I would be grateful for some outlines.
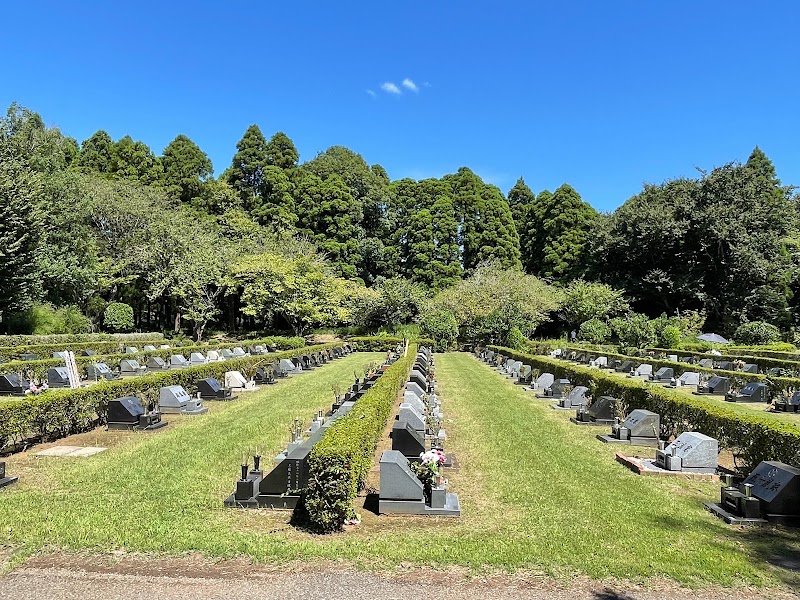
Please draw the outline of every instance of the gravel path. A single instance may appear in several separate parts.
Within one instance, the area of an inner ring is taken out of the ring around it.
[[[412,570],[397,574],[373,574],[342,567],[301,565],[278,567],[255,567],[242,563],[221,563],[205,564],[197,561],[145,559],[137,558],[111,562],[104,558],[67,558],[56,556],[34,558],[25,565],[0,579],[0,599],[49,600],[230,600],[236,598],[262,598],[272,600],[407,600],[438,598],[445,600],[672,600],[676,598],[714,600],[735,598],[741,600],[798,598],[788,592],[743,589],[727,590],[718,588],[696,591],[681,589],[666,581],[655,582],[646,589],[634,585],[610,584],[581,580],[565,585],[548,578],[496,577],[468,580],[459,574]]]

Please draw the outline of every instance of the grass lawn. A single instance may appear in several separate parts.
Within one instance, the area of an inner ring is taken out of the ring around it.
[[[460,494],[463,518],[379,517],[362,510],[363,523],[342,534],[323,537],[306,534],[288,526],[289,513],[222,509],[222,500],[231,492],[241,456],[257,442],[272,456],[285,443],[291,417],[303,416],[329,402],[331,382],[351,380],[353,370],[379,355],[356,354],[311,374],[284,381],[266,391],[160,433],[132,435],[105,453],[82,461],[19,459],[23,477],[17,488],[0,492],[0,539],[31,552],[46,547],[104,550],[123,547],[130,551],[177,553],[196,550],[211,556],[249,555],[257,560],[277,561],[314,558],[343,559],[372,569],[403,564],[464,566],[476,570],[523,570],[565,577],[581,573],[595,578],[616,577],[636,579],[666,576],[687,584],[768,585],[791,581],[791,574],[771,566],[767,561],[799,553],[797,534],[763,531],[742,533],[728,527],[704,510],[702,502],[718,496],[717,483],[638,477],[613,460],[615,449],[594,439],[599,430],[571,425],[568,413],[556,411],[467,354],[437,355],[437,372],[447,423],[449,451],[455,454],[462,468],[449,472],[450,488]]]

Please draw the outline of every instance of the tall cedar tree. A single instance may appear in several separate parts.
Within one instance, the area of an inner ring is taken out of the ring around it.
[[[114,143],[110,136],[104,130],[99,130],[89,138],[82,143],[77,162],[77,164],[83,171],[104,174],[111,173],[113,169]]]
[[[267,164],[285,170],[293,168],[297,165],[299,154],[292,140],[283,132],[276,132],[267,144],[266,153]]]
[[[163,170],[160,159],[156,157],[150,148],[144,143],[140,141],[135,141],[128,135],[122,138],[114,145],[111,166],[111,171],[116,177],[133,181],[146,186],[160,182],[163,178]]]
[[[237,152],[233,157],[231,166],[228,172],[229,183],[239,194],[243,203],[252,207],[260,204],[259,197],[264,181],[264,172],[268,164],[268,157],[267,142],[257,124],[249,127],[237,144]]]
[[[517,231],[520,238],[520,248],[523,249],[523,234],[527,226],[528,214],[536,200],[535,195],[527,185],[521,176],[508,193],[508,202]]]
[[[180,134],[168,144],[163,153],[161,161],[164,172],[163,180],[166,190],[174,197],[178,198],[183,202],[188,203],[202,195],[204,182],[213,174],[213,165],[208,156],[186,135]]]

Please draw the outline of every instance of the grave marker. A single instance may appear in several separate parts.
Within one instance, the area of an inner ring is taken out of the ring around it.
[[[660,415],[643,409],[636,409],[630,413],[622,423],[617,422],[612,427],[611,435],[597,435],[598,440],[607,443],[625,444],[643,446],[657,447],[660,433]]]

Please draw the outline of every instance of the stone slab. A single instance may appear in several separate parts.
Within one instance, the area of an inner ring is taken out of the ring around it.
[[[629,456],[622,453],[616,453],[615,457],[617,461],[639,475],[654,476],[681,477],[687,479],[695,479],[711,481],[717,481],[720,479],[715,470],[708,472],[670,471],[659,467],[656,463],[654,459],[644,458],[636,456]]]
[[[62,446],[54,446],[48,449],[36,453],[35,456],[54,457],[89,457],[104,451],[108,448],[100,447],[84,447],[60,445]]]

